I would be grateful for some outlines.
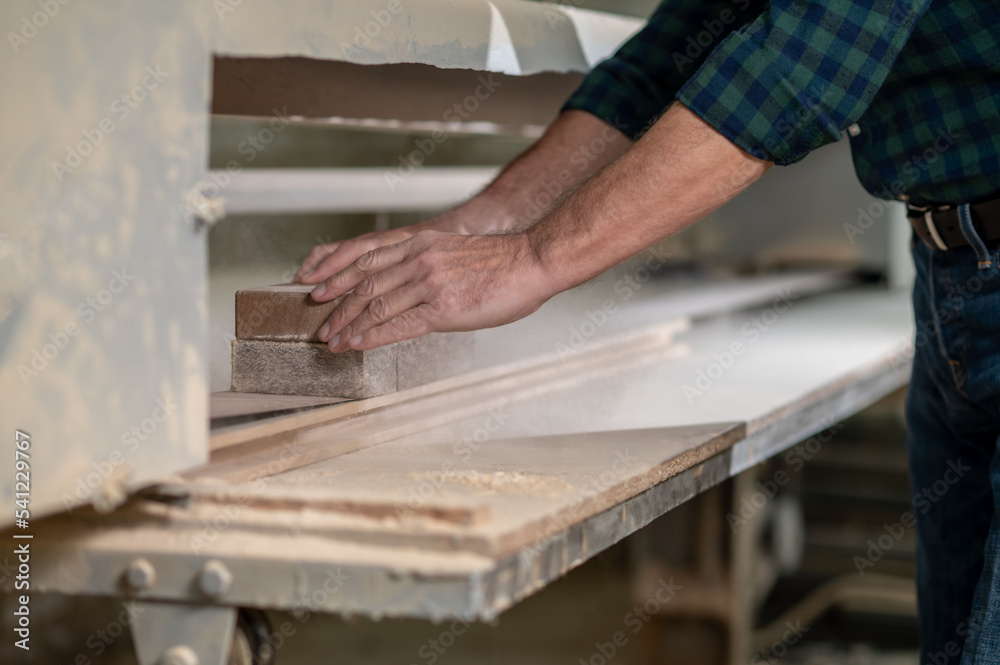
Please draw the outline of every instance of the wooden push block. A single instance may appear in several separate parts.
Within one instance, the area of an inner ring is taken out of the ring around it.
[[[281,285],[237,292],[236,300],[236,337],[232,345],[232,391],[238,392],[335,397],[362,399],[414,387],[467,372],[472,367],[473,337],[471,333],[434,334],[366,351],[348,351],[335,354],[316,339],[316,333],[338,302],[316,304],[309,295],[312,287],[305,285]]]
[[[237,392],[338,397],[357,399],[381,395],[397,390],[397,348],[393,345],[367,351],[350,351],[334,354],[324,343],[302,342],[279,342],[236,339],[232,346],[232,391]]]
[[[342,298],[325,303],[318,303],[309,296],[315,285],[297,284],[285,284],[238,291],[236,295],[236,339],[252,340],[318,342],[316,334]]]

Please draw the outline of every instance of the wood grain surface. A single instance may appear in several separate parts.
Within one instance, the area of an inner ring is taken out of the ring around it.
[[[299,284],[286,284],[237,291],[236,296],[236,338],[243,340],[281,341],[294,342],[319,342],[317,332],[343,298],[324,303],[318,303],[309,296],[315,285]]]
[[[280,395],[270,394],[240,393],[226,391],[209,394],[209,413],[212,421],[282,412],[291,412],[347,401],[342,398],[334,398],[317,396]]]

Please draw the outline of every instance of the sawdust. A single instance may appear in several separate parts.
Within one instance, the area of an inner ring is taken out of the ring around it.
[[[543,497],[556,497],[572,490],[572,486],[555,476],[517,472],[498,471],[487,473],[472,471],[426,472],[409,473],[407,477],[418,482],[428,480],[439,484],[450,483],[487,491],[491,493],[514,494]]]

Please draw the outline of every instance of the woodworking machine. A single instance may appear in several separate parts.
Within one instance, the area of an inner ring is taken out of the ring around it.
[[[0,369],[4,551],[30,542],[31,591],[120,597],[141,611],[131,625],[140,664],[185,663],[273,662],[275,653],[257,642],[263,609],[351,615],[489,619],[703,490],[741,473],[906,384],[911,352],[903,217],[895,209],[857,238],[843,231],[870,201],[854,181],[844,144],[826,148],[793,169],[775,169],[758,185],[690,231],[549,302],[538,313],[507,327],[455,336],[404,378],[404,349],[392,357],[393,381],[358,394],[320,395],[262,388],[231,372],[236,291],[287,282],[306,245],[262,267],[226,261],[245,245],[267,253],[258,236],[300,215],[354,215],[336,233],[432,213],[476,192],[500,165],[447,162],[448,148],[470,138],[527,145],[552,118],[584,73],[642,26],[641,18],[520,0],[126,2],[114,0],[97,5],[68,3],[42,22],[33,4],[4,3],[1,22],[20,36],[1,72],[9,95],[0,140],[4,160]],[[334,131],[363,152],[378,142],[394,157],[382,163],[272,165],[291,135]],[[446,162],[412,166],[407,156],[420,149]],[[436,375],[441,350],[463,361]],[[886,278],[877,284],[858,279],[859,269]]]

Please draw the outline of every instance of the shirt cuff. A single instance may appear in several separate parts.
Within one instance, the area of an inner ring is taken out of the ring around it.
[[[609,59],[597,67],[560,110],[579,110],[587,112],[617,129],[634,141],[647,129],[651,121],[662,113],[664,103],[658,103],[657,91],[645,72],[629,63]],[[633,93],[641,90],[641,94]]]

